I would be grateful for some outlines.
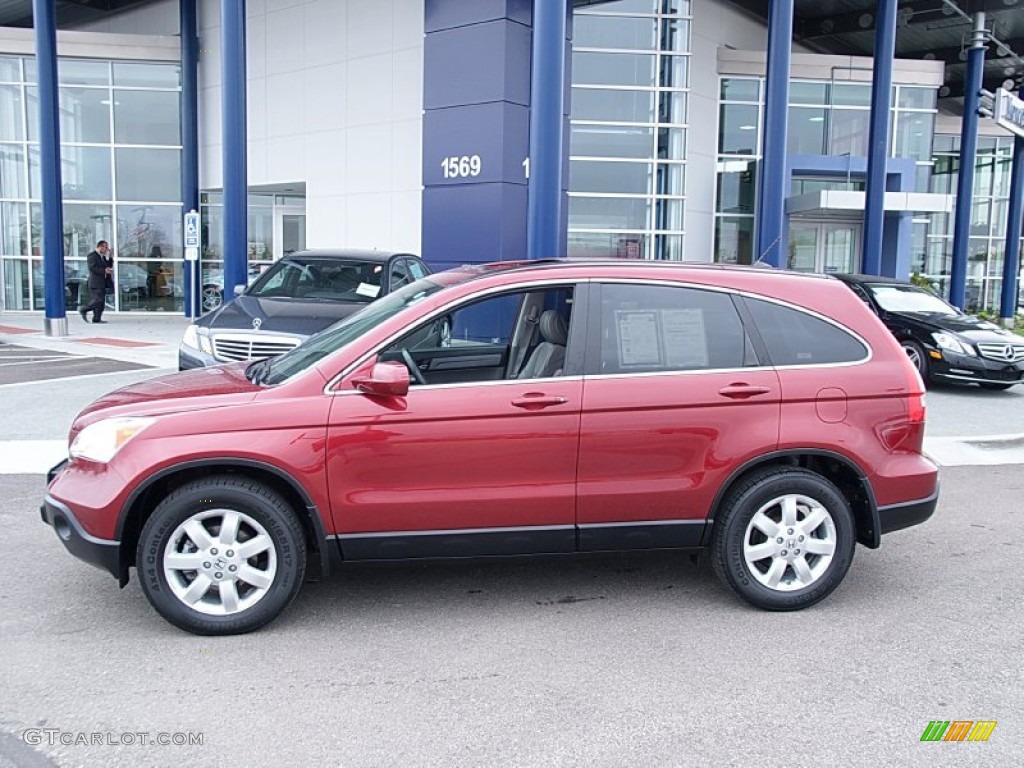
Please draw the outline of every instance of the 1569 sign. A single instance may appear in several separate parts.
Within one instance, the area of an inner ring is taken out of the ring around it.
[[[482,158],[478,155],[473,155],[451,156],[443,158],[441,162],[441,167],[443,178],[448,179],[470,178],[479,176],[482,170]]]

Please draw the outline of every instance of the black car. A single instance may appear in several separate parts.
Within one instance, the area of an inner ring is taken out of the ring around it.
[[[186,329],[179,351],[179,369],[184,370],[233,361],[270,357],[287,351],[299,345],[304,339],[346,317],[383,295],[429,274],[430,270],[420,257],[405,253],[353,250],[306,250],[293,253],[276,262],[232,300],[200,318]]]
[[[1024,338],[989,322],[962,312],[934,294],[913,284],[888,278],[868,275],[835,274],[846,284],[875,312],[900,343],[925,380],[943,380],[978,383],[984,389],[1005,390],[1020,382],[1024,371]]]

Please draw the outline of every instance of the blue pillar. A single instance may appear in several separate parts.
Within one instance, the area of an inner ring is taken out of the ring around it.
[[[182,149],[181,168],[181,197],[184,211],[199,210],[198,145],[198,70],[199,42],[196,30],[197,26],[196,0],[179,0],[180,53],[181,57],[182,83],[180,112]],[[198,291],[192,280],[192,264],[186,261],[183,266],[184,274],[184,314],[191,317],[194,306],[198,308]]]
[[[778,267],[786,267],[788,247],[782,240],[785,227],[785,200],[788,194],[786,168],[789,84],[794,11],[793,0],[770,0],[764,120],[761,149],[762,158],[760,191],[757,208],[757,246],[754,258]]]
[[[224,282],[225,297],[231,299],[235,285],[245,285],[247,281],[247,206],[246,81],[245,0],[221,0],[222,120],[223,174]]]
[[[1015,137],[1012,167],[1004,264],[1000,316],[1005,324],[1012,325],[1017,310],[1018,298],[1018,278],[1020,258],[1020,244],[1024,214],[1024,137]],[[1024,99],[1024,87],[1019,92],[1020,98]]]
[[[980,12],[975,15],[975,25],[967,60],[958,176],[950,286],[950,302],[963,310],[965,303],[967,261],[976,160],[978,129],[978,110],[984,70],[984,56],[986,36],[985,27],[985,14]]]
[[[59,122],[59,96],[57,62],[55,0],[33,0],[34,26],[38,84],[41,197],[43,218],[42,239],[44,285],[45,333],[49,336],[67,336],[67,327],[64,302],[64,259]]]
[[[527,183],[525,168],[528,155],[532,0],[494,0],[471,2],[464,0],[424,0],[424,25],[422,255],[435,270],[466,264],[526,257]]]
[[[566,255],[566,234],[562,226],[563,210],[567,204],[563,174],[565,154],[563,142],[565,121],[567,0],[536,0],[534,4],[533,23],[529,152],[529,167],[527,225],[527,258],[534,259]]]
[[[897,0],[879,0],[876,9],[876,35],[874,57],[866,189],[866,204],[864,218],[863,252],[861,269],[864,274],[880,275],[884,241],[885,215],[884,205],[886,186],[892,99],[891,95],[896,33],[897,9]]]

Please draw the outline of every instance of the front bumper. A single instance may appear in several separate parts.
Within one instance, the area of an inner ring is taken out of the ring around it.
[[[945,350],[936,350],[942,354],[942,359],[937,359],[929,352],[930,372],[934,378],[955,381],[1013,385],[1020,382],[1024,376],[1024,363],[1012,363],[990,359],[979,356],[970,356],[953,353]]]
[[[86,532],[68,506],[46,494],[40,509],[42,521],[53,528],[66,549],[74,556],[109,573],[120,580],[125,579],[120,564],[120,542],[96,538]],[[48,472],[48,482],[52,480],[61,470],[66,462],[61,463]]]

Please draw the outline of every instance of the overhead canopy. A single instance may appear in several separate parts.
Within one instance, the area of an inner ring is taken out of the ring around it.
[[[1024,0],[905,0],[900,2],[896,41],[896,58],[940,60],[946,64],[946,84],[940,92],[940,98],[959,99],[963,96],[966,62],[965,47],[971,28],[971,22],[958,12],[957,8],[969,15],[978,12],[986,12],[986,26],[1004,46],[991,46],[986,53],[984,88],[993,91],[1011,79],[1017,89],[1024,81],[1024,65],[1013,53],[1024,60]],[[821,53],[871,56],[874,50],[877,0],[795,0],[794,42]],[[767,23],[768,0],[726,0]]]

